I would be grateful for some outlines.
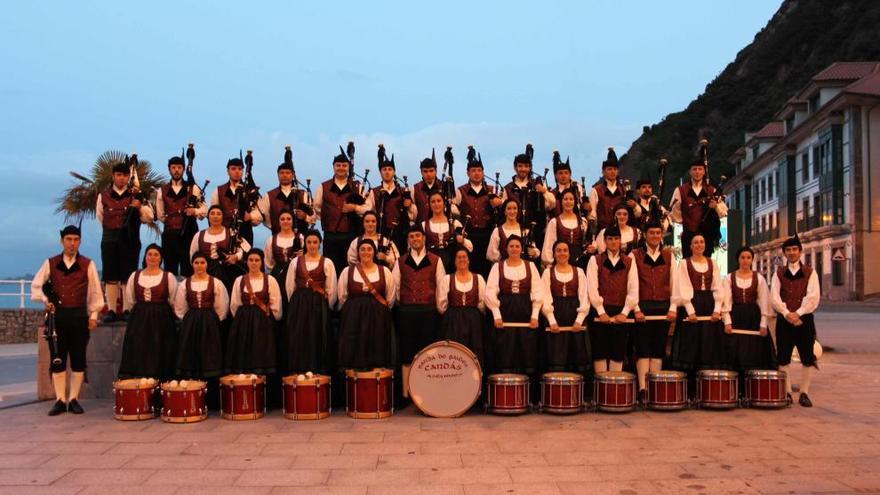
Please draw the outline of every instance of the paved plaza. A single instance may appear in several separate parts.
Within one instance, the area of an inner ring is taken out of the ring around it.
[[[187,425],[114,421],[110,401],[84,401],[85,416],[46,417],[49,401],[0,410],[0,494],[211,494],[456,494],[707,493],[827,493],[880,492],[880,377],[880,338],[874,313],[821,313],[817,319],[821,341],[835,350],[822,357],[811,395],[816,406],[808,410],[796,405],[784,410],[687,411],[678,413],[636,412],[623,415],[588,413],[571,416],[532,415],[501,417],[474,413],[452,420],[426,418],[410,407],[386,421],[351,420],[338,410],[328,419],[311,423],[284,420],[278,410],[254,422],[231,422],[213,417],[201,423]]]

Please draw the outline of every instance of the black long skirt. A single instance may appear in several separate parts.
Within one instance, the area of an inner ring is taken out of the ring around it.
[[[329,349],[328,326],[329,313],[327,299],[320,294],[308,288],[300,287],[295,290],[291,297],[280,347],[286,358],[284,371],[288,373],[304,373],[309,371],[325,374],[331,371],[329,365],[330,357],[328,353]]]
[[[378,301],[370,294],[352,295],[345,302],[341,311],[339,334],[339,342],[337,366],[342,369],[370,369],[379,367],[390,368],[394,367],[394,346],[392,320],[389,308]]]
[[[672,366],[677,369],[688,370],[711,369],[728,369],[733,368],[724,356],[725,342],[722,322],[702,321],[691,323],[687,321],[684,309],[680,308],[676,331],[673,338],[672,359]],[[715,303],[711,291],[695,290],[693,300],[696,316],[711,316]]]
[[[244,305],[238,309],[232,321],[227,338],[224,361],[224,366],[227,373],[273,374],[277,368],[276,358],[275,323],[273,318],[267,314],[256,305]]]
[[[486,371],[486,365],[484,347],[484,336],[485,316],[475,307],[449,307],[441,320],[439,334],[439,339],[455,341],[469,348],[476,356],[482,368]]]
[[[731,334],[726,336],[729,361],[734,368],[741,371],[752,369],[776,369],[776,359],[775,352],[771,338],[769,334],[763,337],[753,335]],[[759,330],[761,317],[760,307],[756,304],[742,303],[734,303],[730,313],[733,329]]]
[[[173,310],[167,302],[137,302],[131,310],[124,338],[122,354],[118,376],[122,378],[149,377],[164,380],[173,378],[175,370],[177,335]]]
[[[395,311],[395,331],[397,339],[397,345],[398,357],[401,364],[407,364],[411,362],[416,354],[427,346],[437,341],[438,314],[435,305],[403,305],[397,307]]]
[[[593,360],[609,360],[623,362],[626,356],[628,339],[632,325],[612,323],[605,324],[594,321],[597,316],[596,310],[592,309],[588,318],[590,325],[590,339]],[[605,312],[610,317],[616,316],[622,311],[623,307],[614,305],[604,305]]]
[[[493,326],[492,331],[493,338],[492,347],[493,365],[496,372],[506,372],[532,374],[537,371],[538,329],[520,328],[515,327],[498,329]],[[505,323],[529,323],[531,319],[532,305],[529,294],[502,294],[499,296],[502,319]]]
[[[202,379],[219,376],[223,371],[222,337],[219,318],[213,308],[190,309],[185,315],[180,325],[177,354],[175,365],[175,373],[178,378],[195,379]]]
[[[577,372],[582,374],[590,368],[591,358],[591,346],[586,331],[580,332],[573,332],[569,331],[554,333],[542,331],[545,362],[545,370],[550,371],[566,371]],[[579,302],[577,297],[553,297],[554,315],[559,326],[573,326],[576,319]]]

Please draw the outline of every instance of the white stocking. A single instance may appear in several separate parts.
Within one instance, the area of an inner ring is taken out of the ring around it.
[[[56,399],[66,403],[67,402],[66,391],[67,383],[66,376],[66,372],[58,372],[51,375],[56,398]]]
[[[618,361],[610,360],[610,365],[609,367],[610,371],[622,371],[623,367],[623,363],[622,361]]]
[[[638,376],[639,390],[644,390],[646,387],[646,375],[650,368],[651,360],[647,358],[638,359],[636,363],[637,372]]]
[[[594,360],[593,362],[594,372],[598,373],[608,371],[607,362],[607,360]]]
[[[808,394],[812,379],[813,374],[816,369],[812,366],[802,366],[802,380],[800,388],[800,393],[804,394]]]
[[[84,381],[85,376],[85,372],[71,372],[71,379],[70,400],[77,399]]]

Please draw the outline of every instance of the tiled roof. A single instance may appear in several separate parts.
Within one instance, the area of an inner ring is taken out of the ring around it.
[[[846,87],[844,92],[849,93],[865,95],[880,96],[880,72],[874,72],[874,73],[862,78]]]
[[[835,62],[812,78],[813,81],[856,80],[861,78],[877,70],[878,62]]]
[[[784,136],[785,132],[785,124],[781,121],[775,121],[767,124],[760,130],[752,136],[752,139],[780,138]]]

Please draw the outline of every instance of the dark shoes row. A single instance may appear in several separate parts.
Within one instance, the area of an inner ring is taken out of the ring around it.
[[[49,416],[56,416],[65,412],[69,412],[75,414],[83,414],[84,410],[81,406],[76,399],[73,399],[67,404],[58,399],[48,413]]]
[[[116,322],[127,322],[129,315],[129,311],[125,311],[123,314],[119,314],[114,311],[110,311],[103,317],[102,322],[105,324],[110,324]]]

